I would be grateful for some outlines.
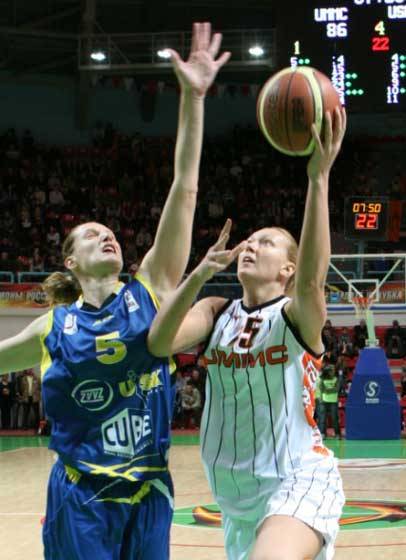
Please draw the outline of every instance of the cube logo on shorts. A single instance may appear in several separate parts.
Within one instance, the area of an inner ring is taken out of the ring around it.
[[[102,424],[102,432],[104,453],[126,457],[132,457],[153,443],[152,434],[152,426],[151,413],[149,410],[125,409]]]

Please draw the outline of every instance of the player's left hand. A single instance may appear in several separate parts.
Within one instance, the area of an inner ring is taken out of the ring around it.
[[[193,26],[191,50],[187,61],[183,61],[178,53],[172,49],[167,49],[171,55],[171,59],[173,66],[181,87],[183,91],[191,91],[200,96],[204,96],[212,84],[220,68],[229,60],[231,53],[226,51],[216,60],[217,55],[220,49],[222,38],[221,32],[212,34],[210,23],[206,22],[204,23],[194,23]]]
[[[208,251],[204,258],[194,270],[192,274],[199,278],[201,283],[203,284],[212,278],[215,274],[224,270],[231,264],[246,247],[246,241],[244,241],[232,249],[226,249],[226,246],[229,239],[232,225],[232,221],[228,218],[216,242]]]
[[[336,107],[333,114],[334,120],[334,125],[332,116],[330,112],[326,112],[324,118],[324,137],[323,142],[321,139],[314,124],[313,123],[311,131],[315,144],[315,149],[308,163],[307,170],[309,178],[316,179],[322,176],[327,177],[336,158],[340,150],[347,124],[346,112],[343,107]]]

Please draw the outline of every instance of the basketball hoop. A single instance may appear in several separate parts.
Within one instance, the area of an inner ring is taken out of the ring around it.
[[[372,302],[369,296],[365,296],[363,295],[359,296],[357,295],[353,295],[352,297],[352,301],[354,304],[357,318],[362,319],[367,319],[367,313],[369,309]]]
[[[369,295],[366,296],[362,294],[363,295],[352,295],[352,302],[355,307],[356,315],[359,320],[364,319],[367,325],[368,337],[366,341],[367,346],[371,347],[375,347],[379,346],[379,341],[376,337],[375,333],[373,313],[372,314],[371,306],[373,302],[373,298]]]

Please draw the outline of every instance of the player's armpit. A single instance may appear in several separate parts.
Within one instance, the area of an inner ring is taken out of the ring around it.
[[[45,331],[48,319],[48,313],[37,318],[18,334],[12,337],[6,339],[0,342],[0,373],[7,373],[15,371],[20,371],[35,366],[41,362],[42,354],[41,336]]]
[[[327,317],[324,291],[313,286],[307,290],[300,290],[296,288],[292,301],[285,306],[285,312],[307,346],[316,354],[321,354],[324,350],[321,338],[321,332]]]

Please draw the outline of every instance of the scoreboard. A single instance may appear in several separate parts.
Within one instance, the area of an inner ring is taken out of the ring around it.
[[[356,197],[348,197],[345,199],[344,214],[344,232],[346,239],[359,240],[378,240],[382,241],[387,238],[388,218],[389,216],[388,199],[384,197],[366,197],[358,196]]]
[[[282,68],[287,66],[310,65],[326,74],[332,81],[339,93],[342,104],[349,110],[362,112],[395,112],[406,111],[406,0],[303,0],[277,2],[277,24],[278,66]]]

